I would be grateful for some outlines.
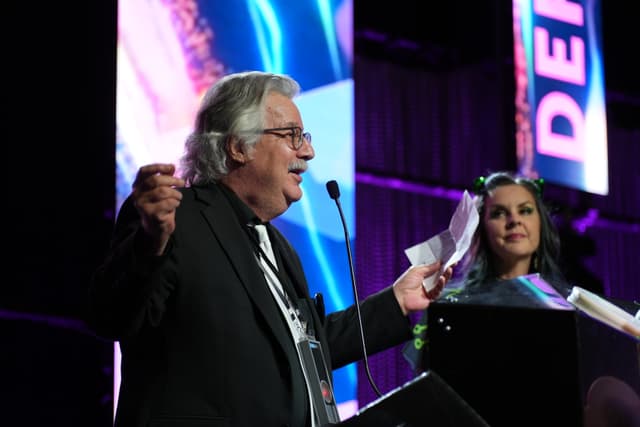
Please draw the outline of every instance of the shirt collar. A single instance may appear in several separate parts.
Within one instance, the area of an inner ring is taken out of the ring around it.
[[[220,182],[219,187],[225,197],[226,197],[235,213],[241,224],[246,225],[262,224],[266,225],[269,223],[262,222],[260,219],[250,207],[244,203],[232,189]]]

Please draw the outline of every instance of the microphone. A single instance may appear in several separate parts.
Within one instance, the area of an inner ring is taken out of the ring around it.
[[[337,182],[334,180],[326,182],[326,187],[329,195],[335,202],[339,212],[344,232],[350,271],[353,292],[360,334],[363,353],[363,359],[368,380],[372,388],[378,397],[382,397],[382,394],[376,385],[373,379],[370,371],[366,348],[366,344],[363,329],[363,325],[355,277],[355,270],[353,265],[353,261],[348,230],[341,205],[339,200],[340,192]]]
[[[335,200],[338,205],[339,210],[342,217],[342,210],[339,202],[340,192],[339,187],[336,181],[335,180],[331,180],[326,183],[326,187],[330,197]],[[344,220],[345,219],[341,218],[343,219],[343,226],[344,224]],[[346,231],[346,226],[345,229]]]

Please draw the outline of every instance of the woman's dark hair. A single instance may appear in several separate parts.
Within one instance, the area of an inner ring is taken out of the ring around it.
[[[487,177],[480,177],[475,180],[473,191],[478,197],[477,206],[481,220],[472,240],[471,246],[464,263],[466,273],[465,280],[465,286],[473,286],[494,281],[499,278],[491,263],[489,246],[487,241],[486,232],[482,220],[485,208],[485,200],[488,194],[498,187],[509,185],[519,185],[526,189],[534,198],[540,218],[540,244],[533,257],[529,273],[539,273],[544,279],[552,284],[563,287],[565,282],[557,261],[560,255],[560,240],[558,232],[550,213],[542,198],[544,181],[531,179],[508,172],[494,172]]]

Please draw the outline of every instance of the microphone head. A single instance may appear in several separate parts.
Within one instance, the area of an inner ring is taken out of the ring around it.
[[[340,191],[338,185],[338,184],[335,180],[331,180],[326,183],[326,187],[329,195],[334,200],[340,197]]]

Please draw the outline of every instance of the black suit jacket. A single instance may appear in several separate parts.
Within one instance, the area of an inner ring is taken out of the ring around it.
[[[129,198],[120,210],[109,255],[94,277],[90,289],[91,323],[98,334],[120,342],[122,357],[122,378],[116,420],[117,427],[168,426],[303,426],[308,403],[304,381],[293,341],[259,267],[243,224],[218,186],[183,188],[183,199],[176,213],[176,228],[163,257],[146,258],[139,255],[141,229],[138,214]],[[299,257],[281,233],[271,228],[299,304],[308,314],[317,338],[322,344],[329,369],[337,368],[358,360],[362,355],[355,307],[327,315],[317,312],[310,296]],[[411,339],[410,326],[389,289],[367,297],[361,306],[368,351],[373,353]]]

